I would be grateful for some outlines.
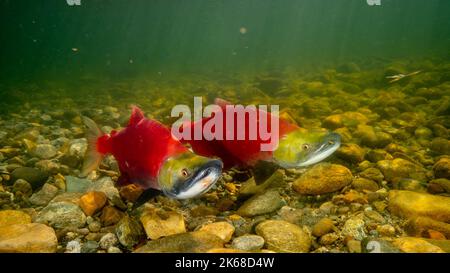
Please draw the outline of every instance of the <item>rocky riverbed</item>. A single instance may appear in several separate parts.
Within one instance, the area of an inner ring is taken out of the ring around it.
[[[397,61],[380,67],[354,63],[344,64],[336,68],[307,73],[266,74],[255,77],[221,76],[219,80],[190,77],[173,80],[138,83],[127,82],[111,85],[103,91],[81,90],[79,95],[65,95],[57,88],[28,94],[25,87],[14,96],[22,103],[0,115],[0,252],[118,253],[123,252],[444,252],[450,252],[450,143],[449,139],[450,65],[429,60],[419,62]],[[106,133],[125,125],[130,113],[129,103],[139,104],[149,116],[169,124],[174,120],[169,116],[172,105],[192,102],[193,95],[202,95],[208,103],[216,96],[241,104],[280,104],[281,116],[308,129],[323,128],[342,134],[343,146],[325,162],[300,170],[279,170],[263,183],[257,184],[245,170],[233,169],[226,171],[213,189],[200,198],[178,201],[159,195],[137,209],[131,209],[142,191],[133,185],[118,188],[114,185],[120,174],[114,158],[106,157],[98,170],[83,178],[79,176],[82,160],[87,144],[80,116],[85,115],[95,120]],[[416,70],[423,72],[389,84],[384,77]],[[30,93],[37,87],[29,86]]]

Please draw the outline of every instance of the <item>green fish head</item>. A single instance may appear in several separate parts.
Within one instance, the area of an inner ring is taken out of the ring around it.
[[[208,191],[216,182],[220,178],[223,165],[222,161],[218,159],[210,158],[197,155],[191,152],[186,152],[179,155],[166,159],[161,168],[158,175],[158,183],[164,194],[172,198],[179,199],[186,199],[198,196]]]
[[[282,138],[281,138],[277,149],[273,153],[274,160],[283,168],[297,168],[311,165],[321,161],[333,154],[340,146],[341,142],[341,138],[339,134],[332,132],[314,131],[310,131],[299,129],[289,133]]]

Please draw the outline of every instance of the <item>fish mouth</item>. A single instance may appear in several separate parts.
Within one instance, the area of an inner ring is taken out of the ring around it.
[[[165,194],[175,199],[187,199],[195,197],[200,195],[208,191],[217,181],[220,178],[223,166],[222,161],[217,159],[212,159],[200,167],[192,174],[190,178],[181,183],[176,184],[172,190],[164,190]]]
[[[317,144],[317,148],[306,157],[304,161],[300,162],[297,166],[302,167],[308,166],[319,162],[325,159],[335,152],[339,148],[341,144],[341,136],[338,134],[333,132],[326,135],[321,142]]]

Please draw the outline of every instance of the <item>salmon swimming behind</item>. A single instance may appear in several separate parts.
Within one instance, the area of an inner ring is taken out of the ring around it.
[[[171,135],[170,130],[159,122],[145,118],[143,112],[134,105],[128,126],[119,131],[112,130],[110,134],[104,134],[91,119],[83,116],[83,120],[88,129],[88,149],[86,153],[82,172],[84,176],[96,169],[106,154],[112,154],[118,163],[121,175],[117,182],[117,186],[123,186],[131,183],[140,186],[143,190],[152,189],[160,190],[169,197],[177,199],[185,199],[195,197],[205,192],[212,187],[221,175],[222,164],[220,160],[197,155],[193,153]]]
[[[332,132],[312,131],[306,130],[281,118],[279,119],[279,127],[278,134],[272,134],[272,140],[264,140],[259,136],[255,139],[249,139],[249,124],[256,121],[258,124],[255,128],[259,128],[259,123],[264,114],[268,128],[271,128],[272,113],[255,109],[248,111],[254,113],[245,115],[245,138],[241,140],[237,139],[236,134],[237,130],[243,128],[238,128],[237,115],[234,113],[234,122],[229,124],[234,124],[234,128],[225,128],[222,132],[231,131],[235,133],[234,139],[228,139],[224,136],[220,139],[207,140],[203,139],[195,140],[193,134],[197,127],[202,129],[212,117],[208,117],[201,120],[202,126],[195,127],[197,122],[183,123],[183,131],[188,129],[191,135],[190,139],[181,139],[182,142],[190,144],[194,152],[200,155],[211,157],[216,156],[222,159],[226,168],[237,166],[251,167],[263,161],[273,163],[284,168],[294,168],[305,167],[321,161],[328,157],[340,147],[341,139],[340,135]],[[215,103],[222,109],[222,124],[228,125],[226,112],[232,110],[228,105],[232,106],[229,102],[217,98]],[[278,147],[272,146],[274,151],[261,151],[261,144],[266,144],[273,143],[274,141],[278,143]]]

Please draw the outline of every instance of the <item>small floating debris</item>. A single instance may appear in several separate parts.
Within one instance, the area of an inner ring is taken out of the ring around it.
[[[418,70],[420,71],[416,71],[408,74],[399,74],[390,76],[386,76],[387,79],[392,79],[388,82],[391,83],[392,83],[400,80],[406,77],[408,77],[419,74],[422,71]]]
[[[246,34],[247,32],[247,28],[243,27],[241,27],[239,31],[240,31],[241,34]]]
[[[78,48],[72,48],[70,49],[74,52],[78,52]]]

